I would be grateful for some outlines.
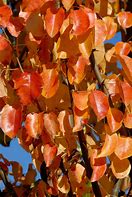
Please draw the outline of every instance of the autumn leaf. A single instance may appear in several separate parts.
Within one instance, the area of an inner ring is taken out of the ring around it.
[[[131,130],[132,126],[132,113],[130,113],[126,111],[124,115],[123,122],[126,128],[130,128]]]
[[[4,133],[11,138],[14,138],[17,134],[18,131],[21,126],[21,123],[22,113],[20,108],[16,109],[11,106],[7,104],[3,107],[3,108],[1,112],[0,113],[0,126]]]
[[[125,42],[117,42],[115,46],[115,53],[118,55],[126,55],[127,56],[131,50],[131,47],[129,43]]]
[[[111,135],[111,136],[107,134],[106,135],[105,141],[100,153],[99,152],[98,158],[101,157],[105,157],[111,155],[114,151],[116,147],[117,145],[118,147],[117,141],[118,143],[118,137],[116,133],[114,134]]]
[[[103,18],[103,20],[105,23],[107,30],[107,34],[106,39],[109,40],[110,39],[116,34],[117,30],[117,24],[115,23],[113,18],[108,16],[107,16]]]
[[[119,25],[123,27],[124,28],[128,28],[132,26],[132,13],[131,12],[127,12],[123,11],[124,12],[119,12],[117,18]]]
[[[58,33],[60,29],[62,24],[65,17],[65,13],[63,8],[58,9],[58,10],[53,12],[53,9],[52,11],[49,7],[46,12],[45,18],[45,22],[46,30],[49,36],[52,38]]]
[[[95,90],[91,92],[89,96],[89,101],[91,109],[92,108],[96,115],[98,119],[99,120],[103,119],[107,114],[109,109],[109,104],[107,96],[102,92],[98,90]]]
[[[14,79],[14,87],[17,91],[18,96],[19,94],[20,99],[23,104],[23,105],[27,105],[31,103],[31,102],[39,97],[41,93],[42,81],[41,77],[40,76],[37,72],[33,72],[29,73],[27,72],[25,72],[21,74],[19,78]]]
[[[96,19],[95,24],[95,46],[97,46],[106,40],[107,32],[107,27],[104,21],[100,19]]]
[[[46,165],[46,167],[49,167],[52,163],[54,159],[56,156],[57,151],[57,147],[54,145],[49,144],[45,144],[42,150],[42,151]]]
[[[75,1],[76,0],[72,0],[66,1],[68,0],[62,0],[62,3],[67,11],[71,8]]]
[[[11,16],[12,16],[12,11],[10,7],[6,5],[2,6],[0,8],[0,26],[1,26],[5,28],[7,27]]]
[[[7,28],[11,35],[15,37],[18,37],[22,30],[23,30],[24,26],[24,22],[23,18],[17,17],[11,17],[9,22]]]
[[[70,185],[68,179],[66,175],[61,175],[58,179],[58,187],[59,191],[60,191],[64,194],[68,194],[68,193],[70,189]]]
[[[26,116],[25,127],[28,134],[30,136],[34,138],[38,138],[39,136],[39,134],[40,136],[42,132],[44,127],[44,114],[42,113],[35,113],[31,114],[31,113]]]
[[[131,156],[132,156],[132,147],[131,149],[132,145],[132,138],[128,137],[120,137],[119,135],[118,140],[118,145],[116,146],[115,153],[117,155],[120,160],[127,158]]]
[[[7,96],[7,88],[5,83],[3,79],[0,77],[0,97],[4,97]]]
[[[123,103],[127,106],[131,105],[132,101],[132,86],[128,83],[125,81],[121,81],[120,84],[119,89],[121,98],[122,98]]]
[[[88,98],[89,92],[87,91],[75,91],[72,93],[73,101],[74,105],[80,110],[86,110],[84,109],[88,108]]]
[[[132,81],[132,66],[131,68],[132,62],[132,58],[129,57],[125,55],[120,55],[119,59],[123,68],[124,71],[129,80]]]

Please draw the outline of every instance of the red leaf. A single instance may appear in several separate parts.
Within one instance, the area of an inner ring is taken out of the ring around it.
[[[117,179],[122,179],[129,175],[131,168],[131,167],[130,163],[128,159],[121,160],[117,157],[115,155],[112,159],[111,164],[111,168],[114,175]]]
[[[72,10],[70,14],[70,20],[72,25],[73,23],[72,33],[77,36],[80,35],[84,34],[85,33],[91,28],[94,26],[95,22],[95,14],[91,9],[87,8],[81,8],[78,10]]]
[[[5,105],[0,113],[0,126],[4,133],[11,138],[14,138],[17,134],[19,127],[20,129],[21,123],[21,117],[22,115],[20,107],[19,109],[16,109],[11,106],[7,104],[8,105]]]
[[[130,86],[130,84],[125,81],[122,82],[121,80],[120,85],[120,95],[122,99],[122,100],[126,106],[131,105],[132,101],[132,86]]]
[[[44,122],[43,115],[44,117],[43,113],[37,113],[31,114],[31,113],[26,116],[25,127],[27,131],[28,135],[34,138],[38,138],[41,134],[43,130],[44,124]]]
[[[96,158],[97,156],[97,150],[93,150],[93,153],[90,158],[91,162],[91,163],[93,170],[91,178],[91,182],[94,182],[99,180],[104,174],[107,168],[106,162],[106,158],[102,157],[103,158]]]
[[[107,134],[106,135],[105,141],[103,147],[102,146],[101,153],[97,156],[100,157],[105,157],[111,155],[114,151],[117,145],[118,137],[116,133],[112,135],[111,136]]]
[[[52,98],[50,97],[54,96],[57,91],[59,87],[59,83],[58,72],[54,69],[44,69],[44,70],[41,75],[43,80],[43,84],[42,95],[47,98]]]
[[[118,140],[118,145],[116,146],[115,153],[118,157],[120,160],[127,158],[131,156],[132,156],[132,138],[128,137],[120,137],[119,135]]]
[[[117,17],[118,23],[124,28],[128,28],[132,26],[132,13],[131,12],[127,12],[123,11],[125,12],[119,12],[118,16]]]
[[[15,37],[18,37],[21,32],[22,31],[24,27],[23,23],[24,23],[23,19],[19,17],[11,17],[9,22],[7,28],[11,35]]]
[[[12,49],[9,43],[5,37],[1,35],[0,36],[0,62],[6,65],[10,63],[12,55]]]
[[[65,13],[63,8],[61,8],[54,12],[49,7],[46,12],[45,18],[45,22],[46,30],[49,36],[52,38],[58,33],[60,29],[62,24],[65,17]]]
[[[36,99],[40,96],[41,92],[42,80],[39,74],[35,72],[32,72],[30,73],[25,72],[21,74],[20,77],[19,77],[15,79],[14,80],[15,89],[17,89],[17,92],[20,97],[21,101],[24,104],[22,105],[27,105],[31,103],[34,99]]]
[[[62,0],[62,3],[67,11],[71,8],[75,1],[76,0],[67,0],[69,1],[65,0]]]
[[[96,115],[98,119],[99,120],[103,119],[107,114],[109,108],[109,104],[107,96],[102,92],[98,90],[94,90],[96,91],[92,91],[89,96],[90,107],[92,108]]]
[[[108,124],[112,132],[116,132],[119,128],[120,130],[121,125],[122,127],[123,113],[121,111],[115,108],[110,108],[112,109],[109,109],[107,116],[107,118]]]
[[[46,144],[45,146],[44,144],[43,154],[46,165],[46,167],[49,167],[52,163],[54,159],[56,156],[57,151],[57,147],[55,145],[53,146],[50,144]]]
[[[21,5],[23,10],[26,12],[32,12],[36,10],[37,9],[41,8],[42,6],[46,1],[47,0],[24,0],[22,1],[22,5]]]
[[[80,110],[86,110],[84,109],[88,108],[88,98],[89,92],[87,91],[75,91],[72,93],[73,101],[74,105]]]
[[[11,8],[6,5],[2,6],[0,8],[0,26],[4,27],[5,28],[6,28],[9,22],[11,15],[12,17],[12,12]]]

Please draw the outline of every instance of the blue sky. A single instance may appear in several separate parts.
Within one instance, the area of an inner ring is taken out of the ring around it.
[[[26,173],[28,169],[28,164],[31,163],[32,163],[32,159],[30,154],[23,149],[18,143],[18,141],[16,138],[12,140],[9,147],[2,147],[4,146],[0,145],[0,153],[3,154],[4,157],[11,161],[15,161],[19,162],[22,166],[23,168],[23,172]],[[109,40],[106,42],[104,43],[108,43],[115,44],[117,42],[121,41],[121,35],[119,31],[111,40]],[[0,189],[3,188],[3,184],[4,183],[0,182]],[[39,177],[39,173],[37,177],[38,179]]]

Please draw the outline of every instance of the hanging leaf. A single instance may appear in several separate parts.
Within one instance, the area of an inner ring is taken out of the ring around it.
[[[118,139],[118,137],[116,133],[112,135],[111,136],[107,134],[106,135],[105,141],[103,146],[101,150],[101,153],[97,156],[100,157],[105,157],[111,155],[114,151],[117,145]]]
[[[119,110],[115,108],[109,108],[109,110],[107,116],[107,121],[110,128],[112,132],[116,132],[122,125],[123,117],[123,113]]]
[[[28,135],[34,138],[38,138],[39,136],[39,134],[40,136],[42,132],[44,127],[44,114],[42,113],[35,113],[31,114],[31,113],[26,116],[25,127],[27,131]]]
[[[103,119],[107,114],[109,109],[109,104],[107,96],[102,92],[98,90],[95,90],[91,92],[89,96],[89,101],[91,109],[92,108],[96,115],[98,119],[99,120]]]
[[[132,147],[131,149],[132,145],[132,138],[128,137],[120,137],[119,135],[118,140],[118,145],[116,146],[115,153],[117,155],[120,160],[127,158],[131,156],[132,156]]]
[[[42,76],[43,84],[42,89],[43,87],[42,92],[42,96],[44,96],[46,98],[50,98],[54,96],[57,91],[59,87],[59,81],[58,72],[54,69],[44,69],[41,75]]]
[[[123,11],[124,12],[119,12],[118,16],[117,17],[118,22],[121,27],[122,25],[122,28],[128,28],[132,26],[132,13],[131,12],[127,12]]]
[[[11,35],[15,37],[18,37],[22,30],[23,30],[24,26],[24,22],[23,18],[17,17],[11,17],[9,22],[7,28]]]
[[[104,21],[100,19],[96,19],[95,24],[95,46],[98,46],[99,45],[106,40],[107,32],[107,27]]]
[[[17,134],[18,131],[21,126],[21,117],[22,115],[21,110],[20,108],[16,109],[11,106],[7,104],[8,105],[5,105],[0,113],[0,126],[4,133],[11,138],[14,138]]]
[[[49,36],[52,38],[59,32],[62,24],[65,17],[65,13],[63,8],[57,9],[59,10],[54,11],[49,8],[48,8],[46,12],[45,18],[45,22],[46,30]]]
[[[131,50],[131,45],[129,43],[125,42],[117,42],[115,46],[115,53],[118,55],[126,55],[127,56]]]
[[[4,97],[7,96],[7,89],[6,84],[5,84],[3,79],[0,77],[0,97]]]
[[[120,84],[119,88],[120,92],[120,97],[121,95],[122,100],[126,106],[131,105],[132,101],[132,86],[128,83],[125,81],[121,81]]]
[[[87,91],[75,91],[72,93],[73,101],[74,105],[80,110],[85,110],[88,106],[88,98],[89,92]]]
[[[110,39],[116,34],[117,30],[117,23],[115,23],[113,18],[111,17],[107,16],[103,18],[103,20],[105,23],[107,30],[107,34],[106,39],[109,40]]]
[[[31,103],[31,102],[39,97],[41,93],[42,80],[40,76],[37,72],[33,72],[29,73],[27,72],[25,72],[21,74],[19,78],[14,79],[14,86],[16,90],[17,88],[17,93],[19,96],[23,105],[27,105]]]
[[[91,9],[84,7],[86,8],[81,8],[78,10],[72,10],[70,14],[70,21],[72,25],[73,23],[72,31],[73,35],[77,35],[75,36],[81,35],[85,33],[91,28],[94,26],[95,22],[95,14]]]
[[[128,113],[127,110],[124,115],[123,122],[126,128],[132,129],[132,113]]]
[[[66,175],[61,175],[58,179],[58,190],[62,192],[64,194],[68,194],[68,193],[70,190],[70,185],[68,179]]]
[[[114,175],[117,179],[122,179],[128,176],[130,172],[131,168],[131,166],[129,160],[127,159],[120,160],[118,157],[114,156],[112,159],[111,164],[111,168]]]
[[[120,55],[119,59],[122,65],[124,71],[129,80],[132,81],[132,65],[131,67],[132,63],[132,58],[129,57],[125,55]]]
[[[43,150],[42,150],[44,158],[45,164],[46,162],[46,167],[49,167],[52,163],[55,157],[56,157],[57,152],[57,148],[54,144],[54,146],[50,144],[45,144]]]

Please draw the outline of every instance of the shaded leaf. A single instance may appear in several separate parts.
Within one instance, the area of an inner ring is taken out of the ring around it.
[[[131,156],[132,156],[132,147],[131,149],[132,145],[132,138],[128,137],[120,137],[119,135],[118,140],[118,145],[116,146],[115,153],[117,155],[120,160],[127,158]]]
[[[44,114],[42,113],[35,113],[31,114],[31,113],[26,116],[25,127],[27,131],[28,135],[34,138],[38,138],[39,136],[39,134],[40,136],[42,132],[44,127],[44,120],[43,118]]]
[[[16,161],[12,161],[10,162],[12,166],[12,171],[15,181],[15,182],[20,181],[23,174],[23,170],[21,165],[17,162]]]
[[[95,90],[91,92],[89,96],[89,101],[91,109],[92,108],[96,115],[98,119],[99,120],[103,119],[107,114],[109,109],[109,104],[107,96],[102,92],[98,90]]]
[[[7,89],[6,84],[5,84],[3,79],[0,77],[0,97],[4,97],[7,96]]]
[[[69,194],[68,193],[70,190],[70,185],[68,179],[66,175],[63,175],[59,177],[58,180],[58,190],[65,194]]]
[[[130,173],[131,167],[129,160],[127,159],[120,160],[118,157],[114,156],[114,158],[112,158],[111,164],[111,168],[114,175],[117,179],[121,179],[126,177]]]
[[[27,72],[25,72],[21,74],[19,78],[14,79],[14,86],[16,90],[17,88],[17,93],[19,96],[23,105],[27,105],[31,103],[34,99],[36,99],[40,96],[41,92],[42,80],[40,76],[37,72],[33,72],[29,73]]]
[[[119,110],[115,108],[109,108],[109,110],[107,116],[107,121],[110,128],[112,132],[114,132],[118,130],[122,125],[123,117],[123,113]]]
[[[16,109],[11,106],[7,104],[8,105],[5,105],[0,113],[0,126],[4,133],[11,138],[14,138],[17,134],[19,127],[20,129],[21,124],[21,120],[22,116],[21,118],[22,115],[21,110],[20,108]]]
[[[62,3],[67,11],[71,8],[75,1],[76,0],[67,0],[69,1],[65,0],[62,0]]]
[[[11,35],[15,37],[18,37],[22,30],[23,30],[24,26],[23,22],[24,24],[24,22],[23,18],[17,17],[11,17],[9,22],[7,28]]]

